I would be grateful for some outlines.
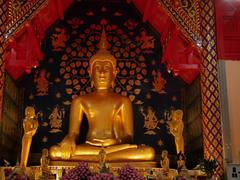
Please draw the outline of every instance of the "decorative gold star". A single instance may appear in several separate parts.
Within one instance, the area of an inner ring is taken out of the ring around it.
[[[146,99],[151,99],[152,97],[151,93],[149,91],[146,95]]]
[[[159,146],[163,146],[164,144],[162,140],[160,139],[159,138],[158,145]]]
[[[57,92],[55,96],[57,97],[55,98],[61,98],[61,93],[59,92]]]
[[[54,81],[57,83],[61,82],[61,79],[60,78],[56,78]]]
[[[175,96],[176,95],[172,96],[172,101],[175,102],[177,101],[177,97]]]
[[[34,95],[31,93],[29,96],[29,100],[33,100],[34,99]]]
[[[42,138],[42,142],[46,143],[47,141],[48,143],[48,138],[45,136]]]

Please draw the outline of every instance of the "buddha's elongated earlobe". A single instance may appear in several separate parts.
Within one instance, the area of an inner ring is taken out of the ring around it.
[[[114,89],[115,85],[115,81],[112,81],[111,84],[112,89]]]
[[[94,81],[91,80],[91,88],[95,87],[94,86]]]

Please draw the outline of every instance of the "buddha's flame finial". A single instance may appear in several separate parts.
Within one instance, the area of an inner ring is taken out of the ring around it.
[[[100,50],[102,49],[106,49],[104,50],[108,49],[109,45],[107,41],[106,32],[105,34],[105,29],[103,26],[103,30],[101,35],[101,39],[98,45]]]

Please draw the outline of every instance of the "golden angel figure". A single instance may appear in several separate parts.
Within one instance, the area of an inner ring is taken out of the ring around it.
[[[32,138],[35,134],[39,125],[37,119],[36,121],[36,116],[34,107],[28,106],[25,109],[25,117],[23,121],[23,125],[24,133],[22,140],[21,160],[20,165],[22,167],[26,167],[28,159],[30,147],[31,146]]]
[[[184,125],[182,120],[183,116],[183,111],[179,109],[180,110],[174,110],[172,113],[171,120],[167,122],[169,126],[170,132],[174,137],[175,138],[175,142],[177,154],[182,153],[184,154],[184,139],[182,133],[183,133]]]

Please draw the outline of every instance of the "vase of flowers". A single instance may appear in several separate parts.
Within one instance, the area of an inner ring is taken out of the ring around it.
[[[218,167],[217,162],[215,159],[209,158],[207,159],[203,159],[200,163],[200,170],[206,174],[208,179],[212,179],[213,176],[215,172],[217,167]]]

